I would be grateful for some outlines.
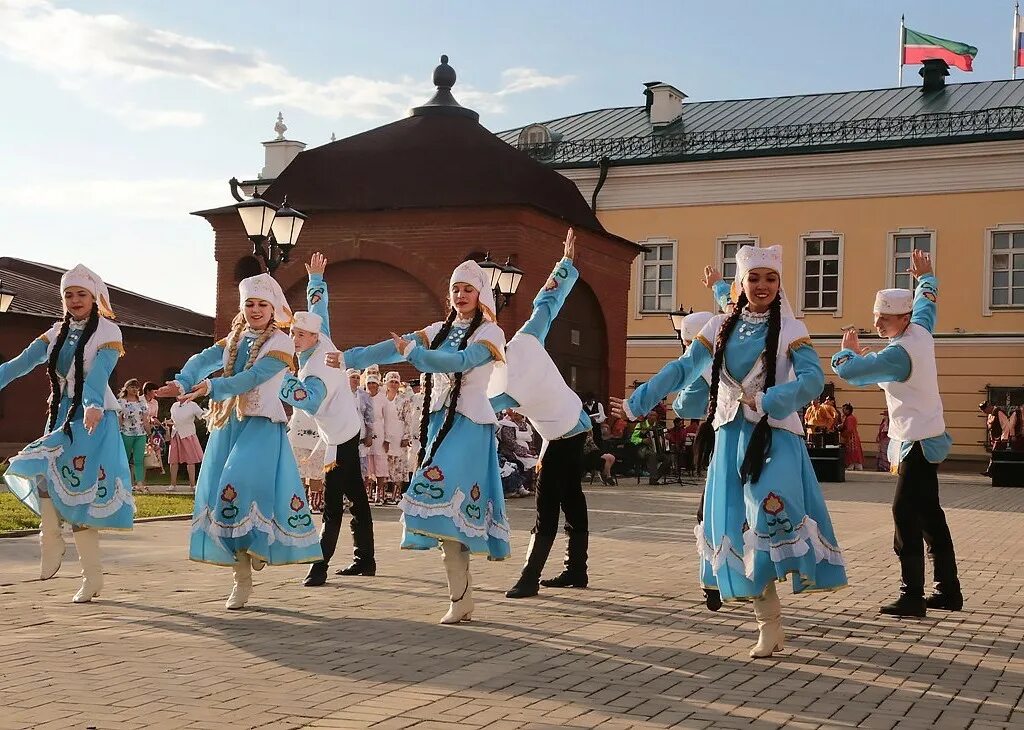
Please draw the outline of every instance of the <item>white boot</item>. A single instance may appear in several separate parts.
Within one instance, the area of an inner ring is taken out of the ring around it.
[[[234,582],[233,589],[225,605],[228,610],[235,610],[243,608],[250,596],[253,588],[250,556],[246,553],[238,553],[233,568]]]
[[[96,529],[86,528],[80,530],[76,530],[73,534],[82,570],[83,581],[80,589],[71,600],[76,603],[86,603],[99,596],[103,585],[103,576],[99,550],[99,533]]]
[[[784,647],[785,638],[781,622],[781,606],[774,582],[770,582],[760,597],[754,598],[754,611],[759,629],[758,643],[749,651],[750,658],[763,658],[770,657],[776,651],[781,651]]]
[[[451,604],[449,610],[440,621],[441,624],[452,624],[471,620],[474,607],[469,569],[470,553],[468,549],[459,542],[451,540],[444,540],[441,544],[443,560],[447,575]]]
[[[66,546],[61,531],[61,523],[51,498],[40,498],[40,544],[41,548],[40,569],[40,580],[47,580],[53,577],[60,569],[63,557],[66,551]]]

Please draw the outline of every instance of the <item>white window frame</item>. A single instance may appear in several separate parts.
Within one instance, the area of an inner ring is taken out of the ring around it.
[[[841,318],[843,314],[844,286],[843,287],[844,268],[845,234],[830,230],[826,231],[810,231],[801,235],[799,239],[799,266],[795,300],[791,302],[796,317],[802,317],[806,314],[819,314],[826,315],[830,314],[835,318]],[[806,244],[807,240],[821,240],[823,239],[838,239],[838,289],[836,310],[816,309],[804,310],[805,278]]]
[[[983,316],[991,316],[995,313],[1010,312],[1019,312],[1024,309],[1023,305],[993,306],[992,301],[992,261],[994,234],[1007,232],[1011,233],[1024,231],[1024,222],[1019,223],[1003,223],[985,230],[984,247],[985,254],[983,265],[983,283],[982,312]]]
[[[760,240],[759,236],[743,233],[731,234],[718,238],[716,244],[716,268],[725,278],[724,271],[725,259],[724,250],[725,244],[751,242],[755,246],[760,246]],[[717,311],[717,306],[710,311]]]
[[[931,248],[930,255],[932,263],[933,271],[937,273],[937,250],[938,246],[936,230],[923,227],[902,227],[888,232],[886,268],[886,288],[895,288],[895,260],[896,250],[895,237],[929,235],[931,238]]]
[[[643,306],[643,275],[645,262],[643,252],[636,259],[636,272],[634,278],[636,290],[635,305],[636,319],[641,319],[645,316],[662,316],[676,310],[677,306],[678,263],[679,247],[677,239],[666,237],[650,237],[638,243],[643,246],[655,246],[672,245],[671,263],[672,267],[671,292],[671,302],[669,310],[645,310]]]

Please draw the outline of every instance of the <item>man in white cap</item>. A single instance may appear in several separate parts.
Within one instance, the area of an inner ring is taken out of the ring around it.
[[[384,378],[384,404],[385,414],[387,454],[389,473],[385,490],[385,502],[397,504],[402,492],[401,488],[407,477],[405,473],[406,465],[406,449],[408,442],[406,426],[401,417],[400,412],[404,398],[399,392],[402,385],[400,373],[396,371],[388,371]]]
[[[953,440],[946,431],[937,380],[937,371],[932,334],[936,316],[937,283],[928,254],[915,249],[909,271],[918,281],[916,293],[901,289],[887,289],[877,292],[874,308],[874,325],[880,337],[888,338],[888,344],[879,353],[869,353],[860,344],[855,328],[845,331],[842,350],[832,358],[833,371],[855,386],[877,384],[884,391],[889,413],[890,460],[899,476],[893,502],[895,528],[894,547],[901,563],[902,587],[899,599],[879,610],[888,615],[924,617],[927,608],[961,611],[963,601],[951,536],[939,499],[937,468],[948,455]],[[925,541],[933,558],[936,589],[930,597],[924,598]]]

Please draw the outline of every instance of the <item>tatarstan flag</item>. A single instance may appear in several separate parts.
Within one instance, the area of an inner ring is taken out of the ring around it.
[[[918,64],[928,59],[943,59],[950,65],[968,72],[972,71],[972,61],[979,51],[976,47],[960,42],[940,38],[905,28],[904,33],[903,64]]]

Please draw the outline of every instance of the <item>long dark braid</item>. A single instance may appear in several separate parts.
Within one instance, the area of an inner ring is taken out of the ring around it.
[[[740,470],[741,479],[745,482],[749,479],[750,483],[757,483],[765,461],[769,454],[773,437],[766,413],[756,425],[752,433]],[[778,350],[781,327],[781,295],[777,295],[769,307],[768,329],[766,335],[765,349],[763,354],[765,374],[763,392],[775,385]]]
[[[51,386],[51,392],[49,402],[49,413],[46,433],[50,432],[55,428],[61,397],[61,388],[57,371],[57,363],[60,351],[66,341],[72,317],[70,312],[65,314],[59,333],[50,352],[47,364],[47,371]]]
[[[715,433],[713,422],[717,407],[717,399],[720,381],[720,375],[724,362],[726,343],[740,318],[742,310],[748,301],[746,295],[741,291],[736,304],[732,312],[725,320],[719,329],[714,346],[711,380],[709,386],[709,398],[706,416],[698,431],[695,441],[695,447],[698,463],[705,468],[709,465],[715,444]]]
[[[97,329],[99,321],[98,305],[94,302],[84,330],[75,350],[73,363],[75,384],[72,402],[62,429],[65,434],[73,443],[72,424],[82,405],[85,378],[84,371],[84,352],[86,344]],[[66,320],[65,324],[62,328],[63,337],[59,337],[50,358],[51,382],[51,389],[53,386],[53,379],[55,375],[56,361],[55,353],[59,354],[59,347],[63,346],[70,320]],[[51,412],[54,407],[51,403]],[[59,404],[59,395],[57,400]]]
[[[453,426],[462,383],[463,373],[459,372],[454,375],[454,382],[451,389],[451,393],[444,420],[430,448],[430,453],[420,467],[428,466],[432,460],[437,450]],[[483,321],[483,310],[478,308],[469,326],[466,330],[458,346],[459,351],[465,350],[470,339]],[[432,349],[437,346],[432,342]],[[435,341],[440,342],[436,336]]]
[[[417,458],[417,463],[423,466],[428,439],[428,433],[429,419],[432,395],[433,378],[431,373],[425,373],[423,392],[423,403],[421,409],[420,432],[420,447]],[[428,345],[428,349],[436,349],[449,333],[452,327],[457,313],[452,307],[448,316],[433,339]]]

